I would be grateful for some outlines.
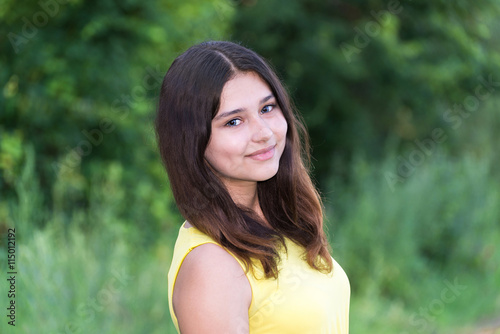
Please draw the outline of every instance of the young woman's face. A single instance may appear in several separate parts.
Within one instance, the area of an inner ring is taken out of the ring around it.
[[[269,86],[256,74],[252,72],[240,73],[226,83],[221,94],[220,108],[212,121],[212,133],[205,154],[205,158],[218,175],[227,186],[239,182],[249,182],[263,181],[271,178],[277,173],[279,166],[279,161],[284,149],[286,141],[287,123]]]

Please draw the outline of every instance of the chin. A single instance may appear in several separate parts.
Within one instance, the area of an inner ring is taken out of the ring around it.
[[[259,182],[266,181],[272,178],[277,174],[278,170],[278,168],[276,168],[272,170],[263,171],[257,175],[254,174],[254,179]]]

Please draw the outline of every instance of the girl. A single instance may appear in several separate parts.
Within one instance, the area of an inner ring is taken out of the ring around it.
[[[309,161],[307,136],[283,86],[268,64],[255,52],[231,42],[206,42],[192,47],[175,59],[164,78],[155,125],[160,152],[178,208],[186,220],[180,228],[168,277],[168,294],[171,317],[178,331],[183,334],[200,333],[348,333],[348,321],[350,290],[348,279],[344,271],[331,256],[323,227],[321,200],[310,178],[305,163]]]

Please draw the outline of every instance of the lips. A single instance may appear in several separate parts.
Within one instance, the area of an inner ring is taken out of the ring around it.
[[[273,157],[274,156],[276,144],[271,146],[270,146],[260,150],[254,152],[247,156],[248,157],[249,157],[256,160],[267,160]]]

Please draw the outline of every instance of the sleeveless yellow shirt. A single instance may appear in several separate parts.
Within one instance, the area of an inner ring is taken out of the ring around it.
[[[339,264],[333,259],[333,271],[328,274],[324,274],[312,268],[302,258],[306,250],[289,239],[285,238],[288,251],[288,255],[284,250],[280,253],[281,259],[278,278],[264,279],[262,267],[256,266],[254,270],[256,277],[250,271],[246,274],[252,290],[252,299],[248,313],[250,334],[340,334],[347,334],[349,326],[350,285],[346,274]],[[178,322],[173,310],[172,299],[175,281],[181,265],[187,254],[196,247],[208,243],[219,244],[209,237],[194,227],[185,228],[184,223],[180,228],[178,237],[174,248],[173,257],[168,275],[168,294],[170,313],[175,326],[179,332]],[[245,271],[245,266],[235,255],[228,251],[240,264]]]

